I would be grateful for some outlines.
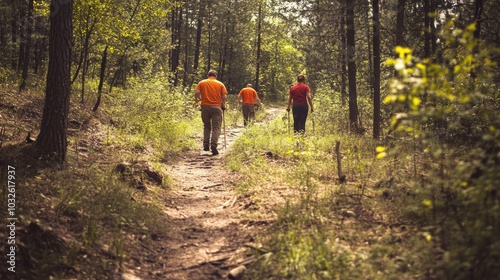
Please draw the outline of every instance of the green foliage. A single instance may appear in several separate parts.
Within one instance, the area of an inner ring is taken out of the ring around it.
[[[111,126],[117,134],[117,139],[109,139],[113,142],[121,143],[127,146],[141,150],[146,150],[150,147],[166,156],[191,148],[194,143],[190,136],[193,132],[193,124],[200,124],[198,107],[194,103],[192,94],[184,94],[177,89],[166,86],[164,81],[160,80],[148,83],[138,80],[132,80],[128,88],[116,91],[114,95],[110,97],[104,107],[110,117]]]
[[[347,126],[348,115],[345,107],[343,107],[340,98],[340,93],[334,92],[330,89],[325,86],[320,86],[314,94],[314,101],[315,107],[314,118],[316,123],[321,124],[317,131],[323,135],[327,135],[333,132],[339,132],[344,131]]]
[[[443,40],[452,46],[442,53],[441,60],[416,61],[410,49],[398,48],[399,58],[391,61],[401,76],[393,82],[392,92],[385,99],[394,114],[384,146],[365,138],[333,133],[342,129],[339,120],[343,115],[338,99],[326,89],[320,88],[316,93],[315,130],[311,130],[312,119],[308,120],[307,137],[287,136],[287,121],[279,119],[265,126],[251,128],[236,142],[228,160],[228,167],[237,170],[245,178],[240,184],[240,191],[252,197],[260,208],[272,208],[278,213],[276,222],[260,240],[268,252],[259,256],[259,260],[250,278],[283,279],[335,279],[358,278],[381,279],[418,279],[432,277],[440,279],[494,279],[500,270],[496,261],[500,253],[499,198],[500,137],[498,111],[498,89],[491,85],[490,77],[497,69],[488,57],[491,51],[487,49],[477,52],[471,34],[473,27],[460,31],[450,25],[450,34],[443,33]],[[341,163],[348,182],[341,184],[337,181],[334,146],[337,140],[341,141]],[[270,201],[284,201],[284,207]]]
[[[363,199],[363,184],[373,179],[370,171],[373,167],[373,157],[374,143],[367,145],[365,139],[355,139],[348,135],[328,135],[320,122],[314,136],[288,136],[287,123],[280,118],[265,125],[251,127],[234,144],[231,152],[227,158],[227,166],[238,171],[245,179],[239,182],[239,191],[252,197],[259,208],[271,208],[278,213],[276,223],[262,239],[270,252],[259,257],[256,269],[252,270],[250,279],[341,279],[372,276],[376,279],[385,279],[398,267],[394,260],[400,252],[387,261],[379,263],[379,259],[375,258],[380,250],[393,249],[387,244],[381,245],[378,251],[374,251],[358,238],[356,232],[362,230],[376,240],[376,230],[366,224],[367,229],[351,220],[345,225],[343,215]],[[333,154],[336,140],[341,140],[345,175],[357,183],[346,185],[337,185],[335,159]],[[374,271],[374,266],[379,266],[383,272],[379,277]],[[284,206],[275,202],[284,200]],[[371,255],[375,259],[369,262]]]
[[[449,48],[442,55],[443,63],[439,64],[429,59],[419,62],[414,62],[410,49],[400,48],[395,49],[400,54],[398,59],[388,61],[388,65],[394,65],[401,78],[394,81],[391,87],[393,91],[385,98],[384,103],[396,103],[404,107],[397,107],[396,110],[403,108],[391,122],[392,128],[413,133],[414,129],[422,139],[430,137],[439,138],[445,141],[477,141],[492,123],[494,115],[485,113],[484,108],[499,110],[497,99],[498,94],[494,85],[490,80],[494,64],[490,59],[490,50],[484,50],[477,54],[473,51],[478,46],[471,34],[474,30],[473,25],[462,31],[454,27],[451,21],[443,35]],[[470,76],[480,76],[475,79]]]
[[[413,141],[413,160],[415,180],[421,179],[416,194],[421,200],[422,229],[427,228],[429,238],[444,253],[438,263],[438,274],[446,275],[451,279],[491,279],[500,272],[500,267],[495,260],[500,256],[500,228],[498,224],[500,202],[497,198],[499,177],[500,152],[498,90],[491,82],[491,74],[498,70],[490,58],[491,50],[487,49],[477,52],[478,42],[473,38],[474,24],[463,30],[456,28],[451,21],[444,30],[443,37],[448,47],[443,54],[443,63],[439,64],[428,59],[415,63],[409,49],[398,48],[399,58],[388,62],[394,65],[400,76],[393,84],[392,92],[384,101],[395,105],[396,113],[390,128],[406,134],[399,134],[398,141]],[[397,155],[401,150],[401,144],[397,144],[388,155]]]
[[[294,84],[296,80],[296,75],[303,70],[303,58],[301,53],[292,43],[291,39],[284,36],[285,32],[273,33],[279,30],[286,30],[286,25],[281,21],[277,20],[276,22],[271,21],[268,28],[274,32],[263,38],[265,44],[262,50],[262,55],[263,65],[262,74],[264,78],[261,84],[261,91],[265,93],[265,98],[274,101],[282,101],[286,100],[290,86]]]

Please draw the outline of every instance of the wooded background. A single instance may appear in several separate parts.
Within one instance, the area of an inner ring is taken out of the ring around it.
[[[244,131],[226,158],[228,167],[246,179],[235,182],[243,195],[265,204],[278,185],[297,194],[279,208],[273,208],[273,227],[266,235],[269,254],[254,267],[255,279],[328,279],[337,278],[404,279],[497,279],[500,271],[500,76],[500,1],[469,0],[247,1],[87,0],[0,0],[0,152],[10,151],[5,160],[26,160],[25,171],[42,157],[64,164],[89,167],[61,170],[63,175],[49,176],[41,183],[37,172],[25,178],[26,201],[29,220],[46,214],[48,209],[76,209],[71,217],[82,224],[73,237],[86,239],[83,244],[96,244],[95,222],[119,231],[124,211],[117,211],[116,220],[109,221],[108,202],[98,200],[110,194],[120,194],[116,209],[129,209],[130,220],[141,220],[135,207],[149,206],[150,201],[132,201],[124,186],[109,173],[115,163],[147,156],[161,169],[169,160],[194,149],[192,128],[199,125],[198,109],[193,103],[194,86],[213,68],[232,95],[251,82],[266,104],[274,103],[282,107],[297,74],[304,73],[314,96],[315,112],[309,117],[306,137],[288,136],[280,118]],[[86,171],[109,149],[109,166],[98,166],[93,181]],[[31,146],[21,143],[25,133],[39,134],[36,140],[25,138],[43,153],[31,160]],[[234,107],[225,112],[236,126],[240,113]],[[114,260],[124,258],[121,244]],[[94,193],[85,191],[90,180]],[[51,266],[41,268],[52,275]],[[116,158],[117,150],[128,151]],[[67,134],[70,120],[74,128]],[[44,93],[45,107],[40,111]]]
[[[306,72],[313,93],[318,87],[328,87],[342,105],[350,101],[351,112],[350,121],[352,126],[369,127],[357,115],[372,116],[373,100],[378,100],[380,80],[384,90],[387,80],[393,76],[393,70],[382,65],[380,74],[378,64],[394,56],[394,48],[398,45],[410,47],[416,56],[422,58],[436,55],[436,59],[443,59],[443,42],[439,40],[437,31],[454,16],[457,28],[465,28],[468,24],[476,22],[475,36],[488,45],[499,46],[500,42],[498,16],[500,5],[497,1],[439,1],[435,0],[351,1],[222,1],[112,0],[75,1],[73,14],[74,44],[71,59],[71,80],[74,98],[78,94],[81,102],[96,102],[88,97],[90,91],[96,91],[89,81],[98,78],[104,52],[108,50],[104,74],[106,92],[110,93],[115,86],[126,86],[129,76],[144,78],[167,75],[172,86],[190,87],[204,77],[209,68],[219,71],[219,79],[224,82],[231,93],[235,93],[247,83],[253,83],[260,94],[271,100],[283,100],[297,73]],[[49,32],[49,1],[36,0],[2,1],[0,3],[2,14],[0,21],[0,68],[14,70],[21,77],[20,88],[24,90],[32,75],[44,76],[47,71]]]

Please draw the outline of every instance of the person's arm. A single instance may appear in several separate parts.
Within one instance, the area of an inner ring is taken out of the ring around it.
[[[261,106],[262,105],[260,100],[258,96],[258,94],[255,90],[255,97],[254,98],[258,105]]]
[[[199,90],[195,90],[195,103],[198,104],[201,100],[201,91]]]
[[[314,112],[314,109],[312,101],[312,96],[310,91],[308,91],[306,97],[309,104],[311,108],[311,113]]]
[[[221,102],[221,106],[222,110],[225,110],[226,108],[225,103],[226,105],[227,95],[228,94],[222,94]]]
[[[290,111],[290,109],[292,101],[292,97],[290,93],[289,92],[288,101],[288,105],[286,110],[289,111]]]
[[[242,102],[242,91],[240,91],[238,95],[238,100],[241,104]]]

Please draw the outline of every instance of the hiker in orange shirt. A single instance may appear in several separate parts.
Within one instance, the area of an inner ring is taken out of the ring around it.
[[[210,70],[207,75],[207,79],[200,81],[196,87],[195,92],[195,102],[197,103],[201,100],[201,117],[204,125],[203,146],[205,152],[211,150],[213,155],[219,154],[217,149],[218,141],[221,131],[221,127],[223,116],[223,110],[225,110],[225,104],[227,96],[227,91],[225,85],[221,82],[217,80],[217,72],[214,70]]]
[[[242,103],[242,109],[244,120],[244,126],[247,126],[248,123],[253,121],[255,117],[255,101],[260,107],[261,103],[257,93],[253,88],[251,84],[249,84],[239,92],[238,96],[238,100]]]

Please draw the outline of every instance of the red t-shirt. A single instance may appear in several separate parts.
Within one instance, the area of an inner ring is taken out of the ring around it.
[[[307,92],[310,92],[310,88],[305,84],[301,83],[298,83],[290,88],[289,94],[292,98],[293,100],[293,104],[307,104],[307,100],[306,95],[307,97]]]

